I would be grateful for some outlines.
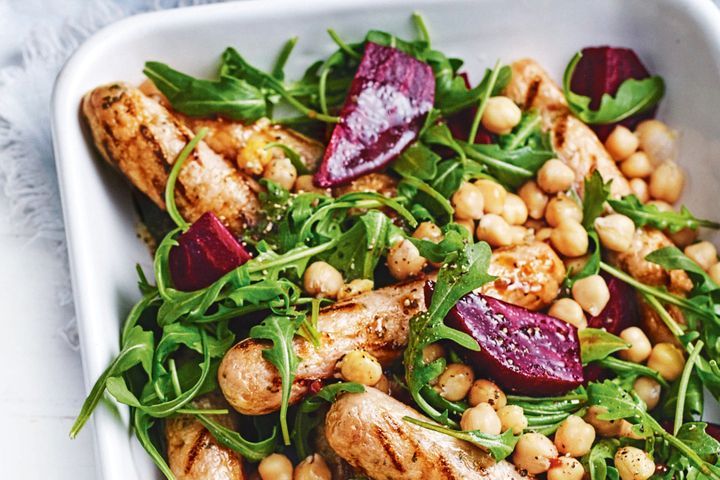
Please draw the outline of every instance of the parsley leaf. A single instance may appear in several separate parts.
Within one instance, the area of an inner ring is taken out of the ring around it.
[[[617,213],[625,215],[632,219],[637,227],[643,227],[648,225],[661,230],[666,230],[675,233],[685,228],[689,228],[694,230],[700,227],[705,227],[715,229],[720,229],[720,223],[696,218],[684,205],[679,212],[671,211],[660,211],[657,206],[650,204],[644,204],[634,195],[627,195],[620,200],[614,199],[609,199],[608,202]]]
[[[618,122],[637,114],[647,111],[659,102],[664,95],[665,87],[663,79],[658,76],[654,76],[640,80],[634,79],[627,79],[619,87],[614,97],[606,93],[602,96],[599,109],[595,111],[590,109],[591,98],[574,93],[571,89],[571,80],[576,66],[582,57],[582,53],[578,52],[567,66],[563,78],[563,84],[564,94],[570,109],[579,119],[588,124],[609,124]]]

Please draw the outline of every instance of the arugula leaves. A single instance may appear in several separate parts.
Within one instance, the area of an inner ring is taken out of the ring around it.
[[[427,311],[419,314],[411,319],[408,345],[404,354],[407,386],[413,398],[423,411],[436,421],[450,423],[444,415],[433,407],[421,393],[422,389],[444,370],[444,360],[440,359],[430,363],[425,363],[422,352],[424,347],[441,340],[450,340],[470,350],[477,350],[479,347],[474,339],[466,334],[445,325],[444,318],[458,301],[466,294],[493,279],[487,272],[489,265],[491,253],[490,247],[484,242],[478,242],[450,255],[440,269],[435,286],[432,300]]]
[[[146,62],[143,72],[167,98],[174,109],[191,116],[206,116],[216,114],[221,114],[233,119],[254,121],[268,114],[267,101],[264,93],[258,88],[244,80],[226,75],[221,76],[219,80],[213,81],[197,79],[173,69],[167,65],[159,62]]]
[[[447,427],[413,417],[405,416],[403,420],[430,430],[445,434],[452,437],[464,440],[490,453],[495,461],[500,461],[508,457],[513,451],[516,444],[519,439],[519,435],[515,436],[510,428],[501,434],[497,435],[484,433],[478,430],[466,431],[455,430]]]
[[[266,439],[256,442],[250,441],[244,438],[237,432],[215,421],[207,415],[197,413],[196,417],[201,424],[205,427],[220,444],[236,452],[249,461],[254,462],[258,462],[275,451],[276,435],[276,430],[274,430],[271,436]]]
[[[591,98],[572,92],[570,85],[575,68],[582,57],[582,53],[577,52],[566,68],[563,78],[563,88],[565,97],[573,114],[587,124],[608,124],[615,123],[648,110],[658,103],[664,94],[665,88],[663,79],[658,75],[640,80],[634,79],[627,79],[619,87],[614,97],[606,93],[602,97],[600,106],[598,110],[590,109]]]
[[[637,227],[650,226],[662,230],[666,230],[672,233],[675,233],[685,228],[689,228],[695,230],[701,227],[716,229],[720,229],[720,223],[696,218],[684,205],[679,212],[671,211],[660,211],[657,206],[650,204],[644,204],[634,195],[627,195],[620,200],[614,199],[609,199],[608,202],[613,209],[618,213],[625,215],[632,219]]]
[[[578,335],[581,349],[581,359],[584,366],[594,361],[602,360],[615,352],[629,348],[629,344],[620,338],[610,333],[605,330],[592,328],[586,328],[578,331]]]

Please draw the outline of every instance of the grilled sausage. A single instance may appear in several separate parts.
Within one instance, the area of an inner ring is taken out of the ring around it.
[[[332,405],[326,417],[325,427],[328,443],[337,454],[362,473],[375,480],[509,480],[527,478],[519,473],[514,466],[505,461],[495,463],[487,453],[465,441],[420,427],[403,420],[405,416],[430,421],[414,409],[373,388],[366,388],[365,393],[345,394]]]
[[[243,480],[247,478],[244,468],[243,458],[233,451],[220,445],[205,427],[193,415],[179,415],[166,419],[165,424],[168,463],[177,480]],[[212,394],[194,401],[195,406],[202,409],[217,408],[227,408],[226,404],[219,394]],[[212,418],[230,428],[235,427],[229,415],[219,415]]]
[[[83,98],[82,111],[92,133],[96,147],[104,158],[123,173],[130,182],[161,208],[165,209],[164,190],[171,167],[180,152],[193,136],[192,131],[157,101],[145,95],[138,89],[122,83],[116,83],[96,88]],[[176,189],[176,201],[181,214],[191,223],[209,210],[214,213],[236,234],[241,234],[247,225],[255,224],[259,206],[253,182],[242,175],[222,157],[209,148],[205,142],[200,142],[180,172]]]
[[[317,349],[303,338],[294,339],[294,349],[301,359],[291,391],[290,402],[295,403],[307,393],[312,382],[332,377],[337,363],[346,353],[354,349],[365,349],[386,367],[400,356],[406,344],[410,318],[425,308],[423,289],[424,279],[373,291],[333,305],[320,311],[317,328],[322,337],[320,345]],[[489,272],[499,278],[480,289],[485,293],[530,309],[538,309],[549,305],[555,298],[565,274],[564,266],[552,249],[542,242],[498,249],[493,254]],[[281,380],[275,367],[263,358],[262,352],[267,346],[266,342],[245,338],[226,353],[218,372],[220,387],[231,405],[243,414],[259,415],[277,411],[281,402]]]
[[[204,140],[212,150],[220,154],[232,163],[237,164],[246,174],[257,175],[262,173],[264,164],[252,160],[262,158],[266,161],[274,155],[285,155],[280,151],[273,149],[265,151],[264,147],[269,143],[275,142],[283,144],[291,148],[299,154],[301,160],[308,170],[314,171],[321,161],[324,151],[324,146],[320,143],[293,130],[272,124],[269,119],[263,118],[252,124],[246,125],[240,122],[220,117],[216,118],[190,117],[173,110],[166,98],[149,79],[138,87],[142,92],[161,103],[176,116],[196,134],[202,127],[208,130]]]
[[[573,169],[576,175],[575,187],[582,193],[584,179],[597,170],[606,182],[612,179],[611,190],[613,197],[620,197],[631,193],[628,182],[595,134],[588,126],[570,114],[562,91],[538,63],[530,59],[524,59],[513,63],[511,79],[504,93],[525,109],[537,109],[542,117],[544,128],[550,131],[552,145],[557,157]]]
[[[337,363],[345,353],[355,349],[363,349],[373,355],[384,365],[388,365],[402,354],[402,350],[407,343],[408,323],[409,319],[424,308],[423,288],[424,279],[379,289],[324,308],[318,317],[317,328],[321,336],[321,344],[317,349],[309,342],[301,338],[295,338],[294,350],[302,360],[299,364],[291,391],[290,402],[295,403],[305,395],[314,380],[332,378]],[[219,383],[223,393],[231,405],[243,414],[258,415],[273,412],[279,408],[281,400],[281,380],[275,367],[263,358],[262,352],[267,346],[266,342],[246,338],[228,351],[223,359],[218,372]]]

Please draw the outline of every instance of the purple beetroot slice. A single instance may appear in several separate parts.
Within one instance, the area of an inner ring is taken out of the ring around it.
[[[335,126],[321,165],[314,178],[315,185],[325,188],[344,184],[362,175],[379,170],[400,155],[417,137],[425,116],[431,109],[434,102],[435,78],[430,66],[395,48],[383,46],[367,41],[363,57],[353,80],[345,103],[340,113],[340,122]]]
[[[599,46],[601,47],[587,47],[582,50],[582,57],[576,66],[571,82],[571,91],[591,98],[590,108],[598,109],[603,94],[608,93],[614,96],[622,83],[628,79],[643,79],[651,76],[633,49]],[[643,120],[654,117],[656,109],[654,108],[648,111],[632,116],[620,122],[612,124],[591,126],[601,140],[603,142],[617,125],[622,125],[632,130]]]
[[[555,395],[564,393],[580,385],[584,379],[580,356],[580,348],[576,327],[540,312],[534,312],[482,294],[470,293],[461,299],[451,311],[447,319],[448,325],[472,336],[481,345],[478,352],[468,351],[466,356],[473,366],[492,378],[505,390],[528,395]],[[431,287],[426,286],[426,294]]]
[[[207,212],[202,216],[184,233],[178,239],[178,245],[171,249],[169,256],[169,267],[174,286],[179,290],[186,291],[192,291],[207,287],[226,273],[243,264],[252,257],[213,213]]]

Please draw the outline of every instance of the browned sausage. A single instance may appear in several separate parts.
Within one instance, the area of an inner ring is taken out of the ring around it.
[[[84,97],[82,111],[92,133],[96,147],[104,158],[123,173],[130,182],[161,208],[165,209],[164,192],[169,172],[179,153],[193,136],[192,131],[157,101],[145,95],[138,89],[123,83],[115,83],[96,88]],[[236,234],[240,234],[247,226],[255,223],[259,208],[259,204],[252,181],[242,175],[229,162],[209,148],[205,142],[200,142],[180,173],[176,190],[176,202],[181,213],[190,223],[209,211],[214,213]]]
[[[537,109],[542,116],[544,128],[550,131],[552,144],[557,157],[573,169],[576,175],[575,187],[582,193],[583,180],[596,169],[606,181],[612,180],[611,191],[616,198],[630,193],[629,184],[594,132],[585,124],[570,114],[562,91],[538,63],[530,59],[523,59],[512,64],[512,77],[504,93],[525,109]]]
[[[364,349],[376,357],[384,365],[388,365],[401,355],[407,341],[408,325],[411,317],[425,308],[422,288],[424,279],[372,291],[321,310],[318,320],[318,330],[322,337],[320,345],[317,349],[304,339],[297,337],[294,342],[295,350],[301,359],[291,391],[290,403],[298,402],[307,392],[312,381],[330,378],[334,375],[337,362],[348,352],[354,349]],[[499,278],[481,288],[484,293],[532,309],[540,309],[550,304],[555,298],[565,274],[564,266],[553,250],[545,244],[537,243],[497,249],[493,254],[489,272]],[[267,346],[266,342],[245,338],[226,353],[218,372],[220,386],[225,396],[233,407],[243,414],[258,415],[276,411],[281,405],[281,380],[275,367],[263,358],[262,352]]]
[[[168,453],[168,463],[177,480],[245,480],[247,477],[245,473],[243,458],[233,451],[218,444],[214,438],[206,428],[191,415],[179,415],[166,419],[165,424],[165,431]],[[227,408],[226,404],[217,393],[197,399],[194,403],[197,408],[207,409],[212,408]],[[221,415],[212,418],[230,428],[236,427],[228,415]]]
[[[325,427],[328,443],[337,454],[362,473],[375,480],[509,480],[527,478],[519,473],[514,466],[505,461],[495,463],[487,453],[465,441],[409,423],[402,418],[406,416],[430,421],[412,408],[373,388],[366,388],[365,393],[345,394],[332,405],[326,417]]]

